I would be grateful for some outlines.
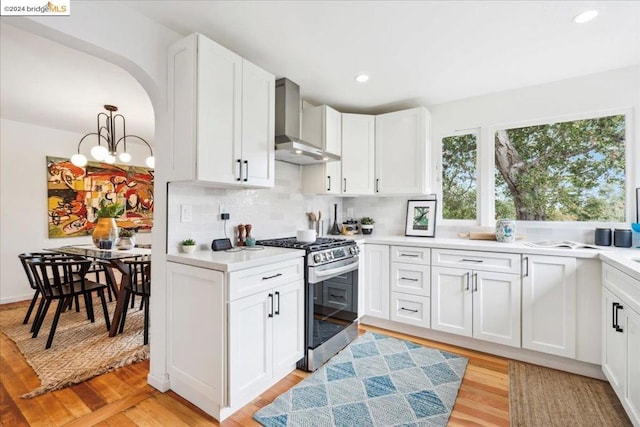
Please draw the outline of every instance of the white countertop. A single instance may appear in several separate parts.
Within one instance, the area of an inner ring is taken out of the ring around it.
[[[245,249],[237,252],[233,252],[205,250],[198,250],[192,254],[184,253],[173,253],[167,255],[167,261],[226,272],[241,270],[281,261],[302,257],[306,254],[304,250],[279,248],[275,247],[266,247],[261,250],[253,250]]]
[[[615,267],[637,280],[640,281],[640,249],[617,249],[614,251],[600,253],[600,259],[605,262]]]

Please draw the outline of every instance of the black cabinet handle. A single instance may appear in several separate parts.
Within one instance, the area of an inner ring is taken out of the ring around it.
[[[616,332],[619,332],[622,333],[624,328],[620,327],[619,323],[618,314],[618,310],[620,310],[624,309],[623,305],[618,303],[614,303],[615,317],[615,328]]]
[[[464,275],[466,275],[466,290],[469,291],[470,289],[470,272],[468,272]]]
[[[338,298],[344,300],[345,300],[345,297],[343,296],[331,294],[329,295],[334,298]]]
[[[277,273],[277,274],[270,276],[262,277],[262,280],[267,280],[272,279],[277,277],[282,276],[282,273]]]
[[[612,328],[615,329],[617,328],[616,321],[616,308],[618,304],[619,303],[612,303]]]
[[[461,259],[461,262],[467,262],[478,263],[482,263],[485,261],[481,260],[467,259]]]
[[[275,315],[280,315],[280,292],[276,290],[275,295],[277,298],[277,308],[275,312]]]
[[[378,193],[379,191],[379,180],[377,177],[375,187],[375,192]]]
[[[403,307],[401,307],[401,310],[407,311],[411,312],[416,313],[419,311],[417,310],[410,309]]]
[[[344,185],[343,188],[343,192],[346,192],[347,190],[347,179],[345,178],[343,178]]]
[[[478,272],[474,273],[474,291],[477,292],[478,290]]]
[[[242,160],[240,159],[237,160],[238,166],[238,176],[237,181],[241,181],[242,179]]]
[[[417,254],[403,254],[405,253],[401,254],[398,256],[407,257],[411,257],[416,258],[420,256]]]
[[[399,279],[403,280],[412,281],[416,282],[420,280],[415,278],[402,277]]]
[[[331,189],[331,176],[327,176],[328,183],[327,187],[327,191],[330,191]]]
[[[528,277],[529,275],[529,258],[527,257],[525,257],[524,260],[526,268],[525,272],[524,277]]]
[[[270,312],[268,315],[269,318],[273,318],[273,311],[274,307],[273,298],[273,294],[269,293],[268,296],[270,300]]]
[[[245,182],[248,181],[249,170],[248,161],[249,160],[244,160],[245,165],[246,167],[244,180]]]

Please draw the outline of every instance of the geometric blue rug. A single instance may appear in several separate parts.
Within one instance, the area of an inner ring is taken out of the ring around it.
[[[268,427],[303,426],[325,426],[330,427],[363,426],[445,426],[451,413],[468,360],[457,355],[379,334],[367,332],[354,341],[319,369],[265,407],[256,412],[253,416],[255,420]]]

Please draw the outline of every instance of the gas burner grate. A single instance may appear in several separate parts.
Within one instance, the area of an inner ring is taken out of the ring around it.
[[[298,242],[295,237],[290,237],[288,238],[272,239],[260,240],[255,243],[259,245],[298,249],[304,249],[311,252],[332,248],[351,245],[355,243],[353,240],[349,240],[332,238],[317,238],[316,241],[310,243]]]

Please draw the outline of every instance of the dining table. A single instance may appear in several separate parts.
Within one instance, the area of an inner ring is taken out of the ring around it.
[[[45,250],[63,254],[77,256],[104,262],[106,267],[106,272],[113,283],[117,283],[114,273],[114,268],[121,273],[121,279],[118,291],[116,307],[114,311],[109,332],[109,338],[116,335],[126,301],[124,297],[125,288],[129,283],[131,279],[128,266],[124,261],[128,259],[136,259],[150,257],[151,253],[151,249],[147,247],[135,247],[131,249],[123,250],[115,248],[113,249],[98,249],[94,244],[88,245],[71,245],[54,248],[48,248]]]

